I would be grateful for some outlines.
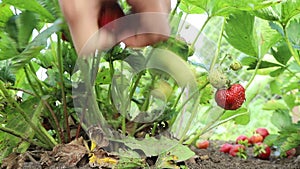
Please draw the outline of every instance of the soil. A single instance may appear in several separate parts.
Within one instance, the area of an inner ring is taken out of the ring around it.
[[[282,158],[274,157],[274,152],[269,160],[262,160],[255,158],[251,155],[252,153],[252,148],[247,148],[247,152],[250,156],[246,159],[242,159],[238,157],[233,157],[227,154],[219,152],[219,146],[226,142],[222,141],[210,141],[210,145],[208,149],[198,149],[192,146],[191,149],[197,154],[192,158],[184,162],[181,162],[178,166],[184,165],[191,169],[284,169],[300,169],[300,156],[296,157],[296,156],[288,158]],[[44,152],[40,150],[36,150],[20,155],[15,154],[3,161],[2,168],[5,169],[16,169],[20,168],[25,169],[40,169],[44,168],[49,169],[59,169],[63,168],[78,169],[91,169],[88,163],[88,158],[84,151],[84,147],[77,143],[76,144],[66,145],[56,148],[50,152]],[[154,158],[146,159],[148,165],[155,164]],[[103,155],[104,151],[99,153]],[[60,158],[62,160],[56,160]],[[106,168],[110,168],[107,165]],[[97,166],[96,168],[101,168]]]
[[[186,165],[191,169],[300,169],[300,156],[296,157],[286,158],[282,158],[274,157],[274,153],[269,160],[261,160],[253,157],[251,152],[252,148],[248,148],[248,153],[251,156],[246,159],[242,159],[237,157],[233,157],[225,153],[219,152],[219,146],[226,142],[222,141],[211,141],[211,146],[207,149],[197,149],[192,146],[192,150],[196,152],[197,156],[196,158],[191,159],[186,162]]]

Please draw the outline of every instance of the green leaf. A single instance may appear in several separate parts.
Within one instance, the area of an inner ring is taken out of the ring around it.
[[[3,66],[5,67],[0,67],[0,80],[4,82],[9,82],[13,84],[14,84],[16,80],[16,76],[12,73],[9,66]]]
[[[7,33],[0,31],[0,61],[2,60],[6,60],[11,58],[19,54],[19,52],[17,50],[17,43],[10,37],[9,37]]]
[[[292,56],[292,54],[291,54],[287,44],[286,42],[282,41],[282,42],[278,44],[271,48],[271,53],[278,62],[284,65],[286,65],[288,61],[289,61]]]
[[[256,10],[270,6],[279,2],[276,0],[266,0],[268,1],[260,0],[250,0],[246,1],[242,0],[186,0],[187,3],[197,6],[201,8],[206,11],[209,16],[227,16],[232,13],[238,11],[251,11]]]
[[[245,108],[239,108],[241,109],[234,110],[230,110],[226,111],[222,117],[219,119],[222,120],[228,119],[234,116],[238,116],[233,119],[235,123],[236,124],[245,125],[249,123],[250,122],[250,118],[248,110]]]
[[[300,14],[300,0],[286,0],[281,3],[281,23],[284,23],[282,24],[287,25],[287,23],[288,23],[290,19],[299,14]]]
[[[272,80],[274,81],[270,82],[270,87],[272,94],[281,94],[281,87],[280,83],[276,80]]]
[[[0,17],[1,15],[0,20],[0,28],[5,26],[7,21],[8,21],[11,16],[13,16],[13,14],[12,10],[11,10],[9,5],[5,4],[1,4],[0,7]]]
[[[290,63],[288,67],[289,67],[289,70],[295,73],[296,73],[300,72],[300,65],[295,61],[294,61]]]
[[[225,31],[225,37],[228,42],[235,48],[246,54],[250,55],[251,56],[258,56],[258,47],[256,37],[254,30],[254,16],[247,12],[239,12],[229,16],[226,20]]]
[[[0,155],[0,159],[6,155],[10,154],[12,152],[23,153],[29,148],[30,144],[21,139],[4,132],[0,132],[0,151],[4,153]],[[32,140],[35,135],[35,134],[29,125],[29,124],[26,123],[24,119],[20,114],[15,108],[11,108],[8,113],[7,119],[6,122],[5,127],[15,131],[21,134],[25,137]],[[38,124],[39,122],[39,118],[42,112],[43,108],[42,102],[37,98],[31,98],[21,103],[20,102],[20,106],[32,120],[33,124]]]
[[[179,8],[183,11],[188,14],[201,14],[205,12],[204,9],[201,8],[190,3],[186,2],[186,0],[182,0],[179,6]]]
[[[288,94],[290,95],[284,95],[283,98],[285,102],[291,111],[297,104],[296,103],[296,101],[297,97],[293,94]]]
[[[18,44],[20,49],[24,49],[28,43],[30,38],[32,34],[33,29],[36,27],[37,23],[38,22],[35,14],[31,12],[27,11],[21,13],[16,21],[18,32]]]
[[[177,146],[170,150],[170,155],[173,155],[177,157],[177,161],[176,159],[177,162],[181,162],[189,159],[195,155],[195,153],[190,149],[188,147],[181,144],[178,144]]]
[[[275,142],[276,143],[278,141],[279,135],[275,134],[271,134],[269,135],[264,139],[264,143],[268,145],[269,146],[273,146]]]
[[[272,46],[273,46],[282,39],[282,36],[275,30],[270,27],[269,22],[261,20],[260,21],[258,25],[260,27],[256,30],[259,32],[260,42],[261,50],[260,55],[262,56],[266,54]]]
[[[63,23],[61,19],[58,19],[52,26],[48,28],[37,36],[26,48],[22,53],[17,56],[13,58],[14,63],[15,62],[13,66],[16,70],[17,69],[21,68],[26,64],[33,58],[38,57],[38,54],[39,56],[41,50],[45,48],[47,45],[47,40],[52,34],[61,30],[62,23]]]
[[[292,119],[290,115],[288,110],[287,110],[278,109],[274,111],[272,116],[271,119],[272,124],[278,128],[280,130],[292,124]]]
[[[99,85],[107,84],[111,84],[111,82],[110,69],[106,68],[102,68],[101,70],[97,75],[95,83]]]
[[[256,64],[258,60],[257,61],[257,57],[250,56],[246,55],[242,55],[238,57],[238,59],[241,63],[243,66],[249,66],[253,64]]]
[[[300,19],[295,19],[290,21],[287,27],[287,35],[288,35],[290,42],[291,40],[292,45],[296,47],[296,46],[300,46]]]
[[[279,12],[275,6],[269,6],[271,7],[264,8],[254,11],[253,12],[254,15],[265,20],[272,21],[279,21],[280,19],[280,10]]]
[[[188,159],[195,155],[194,154],[190,149],[181,144],[176,140],[167,138],[163,136],[158,139],[151,137],[147,137],[144,139],[139,141],[134,138],[130,138],[122,139],[122,142],[127,146],[133,150],[134,150],[138,149],[143,151],[147,157],[160,155],[160,154],[168,152],[173,155],[175,155],[178,157],[178,161],[183,161]]]
[[[272,77],[276,77],[282,74],[286,69],[285,67],[280,67],[282,68],[279,68],[274,71],[270,72],[270,76]]]
[[[266,61],[261,61],[260,66],[259,64],[259,69],[262,69],[276,67],[282,67],[282,66],[276,63],[274,63]],[[250,65],[249,64],[248,70],[250,70],[255,69],[258,63],[258,62],[259,61],[255,62]]]
[[[268,101],[268,102],[264,104],[263,109],[264,110],[276,110],[280,109],[287,110],[288,108],[285,104],[283,100],[272,100]]]
[[[44,9],[45,8],[54,18],[58,18],[62,16],[61,13],[60,7],[59,5],[59,1],[45,0],[36,0],[40,5],[41,3],[41,7],[42,5]]]
[[[280,33],[281,36],[284,37],[284,33],[285,34],[283,29],[282,26],[275,22],[269,22],[270,27]]]
[[[26,4],[23,0],[3,0],[1,1],[5,4],[8,4],[24,10],[26,10],[34,12],[40,15],[46,19],[49,23],[53,22],[55,19],[52,14],[48,11],[41,5],[35,0],[26,0]]]

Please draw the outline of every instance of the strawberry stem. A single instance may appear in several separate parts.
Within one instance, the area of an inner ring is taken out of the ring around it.
[[[211,70],[215,68],[214,67],[217,61],[220,51],[222,39],[225,26],[225,21],[226,21],[223,17],[223,21],[220,33],[218,39],[217,46],[218,44],[217,49],[215,53],[214,57],[210,66],[210,71],[213,71]]]

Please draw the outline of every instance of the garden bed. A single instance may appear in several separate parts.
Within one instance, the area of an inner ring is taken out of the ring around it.
[[[197,154],[192,158],[176,165],[182,168],[186,167],[192,169],[241,169],[239,168],[248,169],[283,169],[281,168],[290,169],[300,169],[300,156],[297,157],[283,158],[274,157],[274,155],[268,160],[262,160],[255,158],[251,156],[252,152],[252,148],[251,147],[246,150],[249,155],[248,159],[242,159],[238,157],[233,157],[227,154],[219,152],[219,146],[226,142],[222,141],[210,141],[210,146],[206,149],[198,149],[192,146],[191,149]],[[63,168],[82,169],[99,168],[99,166],[94,167],[90,167],[88,163],[88,155],[83,152],[78,146],[70,146],[74,148],[72,150],[67,145],[50,152],[42,151],[39,150],[29,151],[22,156],[12,155],[5,161],[8,161],[12,168],[17,168],[20,164],[24,169],[41,168],[52,169]],[[155,157],[151,158],[147,158],[145,161],[152,169],[157,167],[152,166],[155,162]],[[71,156],[65,156],[66,158],[61,157],[59,159],[58,156],[63,154]],[[74,166],[71,165],[76,163],[76,165]],[[73,152],[72,156],[69,154]],[[108,169],[112,167],[107,166]]]

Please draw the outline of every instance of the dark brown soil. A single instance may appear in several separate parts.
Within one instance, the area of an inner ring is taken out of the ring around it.
[[[238,157],[233,157],[228,154],[223,153],[219,152],[219,147],[225,142],[221,141],[211,141],[211,146],[207,149],[199,149],[193,148],[191,149],[197,153],[197,157],[186,162],[186,165],[191,169],[300,169],[300,156],[298,157],[286,158],[282,158],[274,157],[274,153],[269,160],[261,160],[253,157],[251,150],[251,147],[247,149],[249,155],[247,159],[242,159]]]
[[[219,152],[219,146],[226,142],[222,141],[210,141],[210,145],[208,149],[198,149],[192,146],[191,149],[197,154],[192,158],[177,165],[179,166],[186,165],[190,169],[300,169],[300,156],[296,157],[286,158],[282,158],[274,157],[274,153],[269,160],[261,160],[253,157],[252,148],[250,147],[247,148],[248,158],[246,159],[242,159],[238,157],[233,157],[227,154]],[[40,169],[44,168],[49,169],[59,169],[63,168],[78,169],[91,169],[88,163],[88,158],[86,153],[84,149],[80,144],[76,143],[74,144],[64,145],[55,149],[51,152],[36,151],[28,152],[22,155],[15,154],[10,156],[10,159],[6,159],[6,163],[11,166],[9,167],[6,166],[1,168],[22,169]],[[150,158],[146,160],[149,166],[154,163],[153,159]],[[63,160],[57,160],[59,155]]]

